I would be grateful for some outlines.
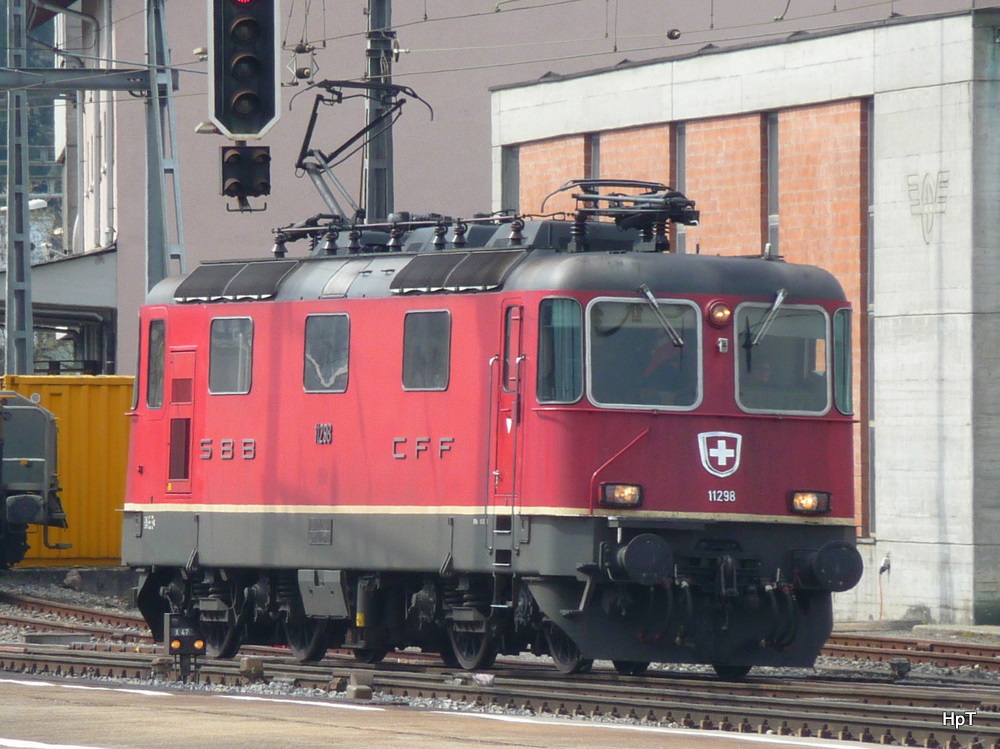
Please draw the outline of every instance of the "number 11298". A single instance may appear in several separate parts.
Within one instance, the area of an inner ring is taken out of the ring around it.
[[[731,503],[736,501],[736,494],[735,490],[708,490],[708,500],[711,502],[726,502]]]

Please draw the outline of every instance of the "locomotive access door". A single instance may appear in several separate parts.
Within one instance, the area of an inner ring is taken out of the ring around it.
[[[193,384],[195,369],[196,351],[192,349],[170,349],[168,357],[169,434],[168,467],[166,491],[170,493],[190,493],[191,452],[193,401]]]
[[[522,349],[522,329],[523,307],[519,301],[507,302],[504,308],[502,339],[502,350],[494,377],[494,448],[491,463],[490,491],[491,499],[491,527],[495,541],[500,542],[499,536],[505,534],[509,537],[513,527],[513,514],[517,511],[520,472],[518,463],[522,445],[522,400],[524,361]],[[510,548],[508,540],[506,544],[496,543],[490,544],[499,548],[505,545]]]

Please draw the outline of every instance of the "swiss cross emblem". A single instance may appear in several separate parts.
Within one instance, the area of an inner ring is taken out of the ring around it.
[[[714,431],[716,432],[703,432],[698,435],[699,451],[703,467],[710,473],[719,477],[726,477],[733,474],[739,468],[741,451],[742,435],[728,432]]]

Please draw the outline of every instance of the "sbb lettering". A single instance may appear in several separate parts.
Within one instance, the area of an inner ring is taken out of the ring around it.
[[[439,459],[443,459],[446,453],[450,452],[455,439],[451,437],[441,437],[435,442],[431,437],[418,437],[416,438],[394,438],[392,444],[392,458],[402,460],[411,457],[419,459],[428,455],[435,455]]]
[[[215,439],[202,439],[199,444],[200,448],[200,460],[211,460],[217,457],[222,460],[234,460],[237,456],[245,460],[253,460],[256,456],[256,440],[248,437],[241,440],[227,438],[219,440],[219,450],[215,450]]]

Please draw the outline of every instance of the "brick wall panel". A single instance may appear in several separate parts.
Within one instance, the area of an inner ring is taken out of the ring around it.
[[[525,213],[539,213],[544,198],[568,180],[586,177],[587,167],[587,142],[585,136],[577,135],[521,145],[519,151],[520,190],[519,195],[520,212]],[[574,204],[566,192],[546,202],[545,213],[573,210]]]
[[[759,252],[764,240],[766,223],[764,193],[766,182],[764,139],[764,120],[760,114],[747,115],[691,122],[686,125],[686,194],[695,200],[702,216],[700,227],[689,232],[689,242],[699,242],[702,251],[717,254],[748,254]]]
[[[860,364],[854,374],[855,409],[861,418],[855,432],[855,512],[860,524],[866,528],[869,520],[865,462],[868,440],[867,431],[860,426],[867,423],[867,410],[862,383],[866,381],[866,361],[861,357],[867,349],[865,291],[867,287],[867,103],[861,99],[784,110],[779,113],[779,230],[781,252],[789,262],[813,264],[827,269],[838,278],[854,308],[854,361]]]
[[[669,184],[671,180],[671,127],[667,125],[656,125],[651,127],[633,128],[620,131],[602,132],[600,136],[600,177],[660,182]]]

